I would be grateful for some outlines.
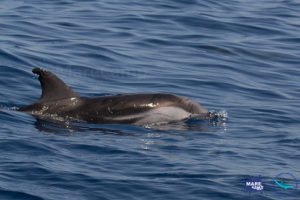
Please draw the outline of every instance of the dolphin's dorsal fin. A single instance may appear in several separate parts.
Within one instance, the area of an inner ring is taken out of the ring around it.
[[[54,100],[65,99],[75,97],[80,97],[80,95],[79,95],[75,92],[59,78],[55,75],[49,71],[45,70],[43,70],[40,68],[36,68],[31,71],[35,74],[39,74],[39,80],[41,84],[42,90],[42,94],[40,100],[39,98],[39,102],[49,101]]]

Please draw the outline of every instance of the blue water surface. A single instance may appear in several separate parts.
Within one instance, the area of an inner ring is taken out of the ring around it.
[[[300,136],[299,132],[300,62],[300,2],[296,0],[259,1],[249,0],[234,1],[200,0],[157,0],[149,1],[127,0],[85,0],[17,1],[2,0],[0,7],[0,199],[90,200],[97,199],[171,199],[175,200],[190,199],[236,200],[243,199],[281,199],[273,188],[273,179],[281,173],[291,173],[299,182],[294,194],[287,199],[300,199]],[[36,75],[30,71],[38,66],[54,73],[80,95],[87,97],[132,93],[170,93],[191,98],[207,109],[229,114],[227,121],[217,119],[212,121],[193,119],[152,127],[141,127],[129,125],[73,123],[66,121],[40,119],[15,110],[37,101],[41,94],[41,87]],[[245,179],[256,179],[260,174],[265,184],[264,193],[246,191]],[[296,185],[293,179],[286,177],[283,183]],[[287,193],[293,191],[276,188],[277,192]]]

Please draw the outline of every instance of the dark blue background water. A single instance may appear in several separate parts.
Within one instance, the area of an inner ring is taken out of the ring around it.
[[[300,182],[300,137],[299,133],[300,61],[300,1],[262,1],[174,0],[152,1],[91,0],[11,1],[1,1],[0,12],[0,128],[0,199],[184,199],[283,199],[274,192],[272,178],[283,172],[293,174]],[[171,93],[188,97],[196,101],[209,110],[226,110],[230,119],[222,122],[217,121],[189,120],[155,128],[138,127],[130,125],[96,125],[43,120],[14,110],[32,103],[39,99],[41,92],[40,84],[36,76],[30,72],[35,66],[52,71],[83,97],[91,97],[122,93]],[[263,195],[255,191],[248,197],[249,191],[243,192],[245,188],[243,179],[256,178],[261,175],[267,186]],[[287,199],[299,199],[300,193],[298,188],[294,195]],[[295,184],[292,179],[286,178],[285,183]]]

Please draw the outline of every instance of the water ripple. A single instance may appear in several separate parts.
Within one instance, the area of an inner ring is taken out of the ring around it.
[[[269,177],[274,177],[284,170],[300,178],[299,163],[299,71],[299,12],[300,4],[295,1],[259,1],[173,0],[140,2],[136,0],[122,1],[117,0],[101,1],[54,0],[50,1],[2,1],[0,7],[0,85],[0,118],[1,124],[0,145],[1,165],[0,198],[5,199],[203,199],[242,199],[245,188],[241,180],[261,175],[269,186],[273,184]],[[179,122],[143,127],[109,124],[98,125],[36,118],[30,115],[15,110],[38,100],[41,94],[41,87],[36,75],[30,73],[35,66],[52,71],[83,97],[93,97],[124,93],[170,93],[188,97],[198,102],[210,111],[217,110],[223,116],[229,116],[228,120],[215,119],[205,120],[195,117]],[[263,199],[279,199],[270,186],[266,189],[267,197],[257,193],[248,198]],[[297,198],[296,194],[290,199]]]

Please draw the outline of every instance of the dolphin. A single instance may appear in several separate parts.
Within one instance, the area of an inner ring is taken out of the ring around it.
[[[209,114],[207,110],[193,100],[183,97],[171,94],[134,94],[107,96],[92,98],[88,98],[82,97],[74,91],[59,78],[54,74],[49,71],[38,68],[34,68],[32,72],[39,75],[39,79],[42,89],[42,93],[40,99],[36,102],[28,106],[18,109],[20,111],[29,113],[35,116],[55,116],[69,119],[80,122],[100,124],[131,124],[139,126],[154,124],[173,122],[188,118],[191,114],[196,114],[203,117],[204,120]]]
[[[286,190],[286,189],[290,188],[294,188],[293,187],[292,185],[284,184],[281,180],[281,183],[279,183],[274,179],[273,179],[278,186]]]

